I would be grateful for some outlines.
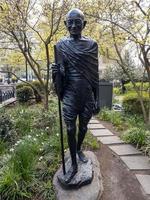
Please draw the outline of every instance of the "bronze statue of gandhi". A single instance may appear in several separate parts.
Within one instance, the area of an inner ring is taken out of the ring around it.
[[[99,83],[98,68],[98,45],[93,39],[80,35],[86,24],[86,22],[84,19],[84,15],[82,11],[78,9],[72,9],[67,13],[65,24],[68,31],[69,31],[70,35],[61,39],[56,45],[57,49],[62,56],[62,62],[61,71],[64,77],[63,91],[61,94],[61,99],[63,103],[63,117],[67,128],[67,132],[68,144],[70,152],[72,164],[70,169],[65,175],[65,184],[69,183],[74,176],[78,172],[78,167],[76,155],[77,154],[80,160],[85,163],[89,160],[84,154],[81,148],[85,135],[87,131],[87,125],[93,114],[97,114],[99,111],[99,94],[98,87]],[[57,64],[53,69],[53,80],[55,84],[55,77],[57,70]],[[79,121],[78,132],[77,140],[76,137],[76,123],[77,117]]]

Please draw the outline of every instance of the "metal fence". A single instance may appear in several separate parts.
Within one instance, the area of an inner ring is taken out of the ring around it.
[[[7,89],[1,88],[0,89],[0,104],[7,100],[11,98],[14,98],[15,96],[15,87],[12,86],[12,87],[8,89],[6,88]]]

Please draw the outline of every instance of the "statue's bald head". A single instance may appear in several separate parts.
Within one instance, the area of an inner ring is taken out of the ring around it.
[[[66,21],[68,18],[75,17],[73,16],[78,17],[81,18],[84,22],[84,15],[82,11],[79,9],[75,8],[71,10],[67,13],[66,17]]]
[[[64,21],[67,28],[71,36],[76,37],[80,37],[81,35],[81,33],[84,28],[86,24],[86,21],[84,19],[84,15],[82,11],[76,8],[71,10],[67,13],[66,17],[66,21]]]

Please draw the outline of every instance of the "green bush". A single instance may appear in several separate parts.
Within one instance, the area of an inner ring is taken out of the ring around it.
[[[150,132],[149,132],[147,137],[146,144],[146,145],[141,148],[142,152],[143,150],[145,154],[149,156],[150,156]]]
[[[116,87],[114,87],[113,90],[113,94],[118,95],[122,94],[121,93],[121,92],[120,88]]]
[[[125,112],[127,112],[133,114],[142,114],[142,110],[140,102],[136,93],[129,93],[125,95],[123,99],[123,105]],[[143,97],[143,102],[146,109],[148,112],[149,100],[148,95],[144,94]]]
[[[111,123],[117,127],[117,129],[122,130],[123,130],[125,125],[124,121],[124,117],[123,117],[122,113],[111,110],[106,109],[108,108],[103,108],[105,109],[102,109],[99,115],[100,119],[106,121],[110,121]]]
[[[21,88],[26,86],[30,87],[33,91],[34,96],[37,103],[42,101],[42,95],[44,92],[43,93],[43,88],[40,83],[39,81],[33,81],[29,83],[32,85],[33,85],[33,87],[29,85],[26,83],[21,83],[17,84],[16,88],[17,90]],[[40,94],[38,92],[39,90]]]
[[[29,86],[24,86],[19,88],[16,90],[17,99],[20,101],[18,102],[27,102],[32,98],[34,94],[32,88]]]
[[[99,116],[100,118],[101,119],[105,121],[110,121],[110,113],[111,111],[106,108],[103,108],[100,112]]]
[[[135,127],[132,128],[124,132],[125,133],[121,136],[123,140],[127,142],[127,143],[131,143],[135,145],[139,148],[142,146],[145,146],[147,142],[147,138],[149,134],[150,136],[150,133],[144,129]]]
[[[141,90],[141,86],[142,86],[142,90],[147,91],[148,91],[149,85],[149,84],[147,81],[146,83],[144,82],[145,83],[137,82],[135,83],[139,90]],[[127,90],[127,91],[131,91],[135,90],[132,83],[131,82],[126,84],[125,85],[125,86]],[[143,83],[143,87],[142,85]]]
[[[16,85],[16,90],[21,88],[25,86],[28,86],[28,84],[23,82],[19,83]]]

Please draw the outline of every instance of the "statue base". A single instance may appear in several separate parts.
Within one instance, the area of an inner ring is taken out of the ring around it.
[[[62,165],[56,173],[54,177],[53,182],[56,193],[57,199],[60,200],[99,200],[102,194],[103,190],[102,179],[101,177],[99,163],[94,153],[89,151],[88,152],[84,152],[85,154],[88,158],[89,159],[87,163],[84,163],[78,160],[78,171],[76,175],[73,178],[70,183],[66,184],[65,185],[63,172],[62,169]],[[66,167],[66,171],[70,168],[71,164],[71,160],[68,152],[65,157],[66,162],[65,163]],[[83,186],[85,187],[80,187]]]
[[[90,160],[89,158],[87,163],[84,163],[78,159],[77,158],[78,166],[78,171],[72,179],[71,182],[70,182],[66,184],[64,180],[64,175],[61,169],[57,176],[57,177],[61,185],[67,189],[77,188],[81,188],[80,187],[91,183],[93,178],[93,167],[91,159]],[[70,156],[64,160],[66,160],[65,165],[66,169],[66,173],[67,172],[71,166],[71,161]]]

